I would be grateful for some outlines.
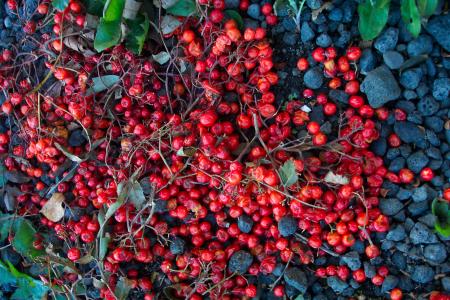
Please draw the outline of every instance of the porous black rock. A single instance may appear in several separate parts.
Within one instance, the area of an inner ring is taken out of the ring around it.
[[[341,260],[340,258],[341,264],[347,265],[350,269],[350,270],[354,271],[360,268],[361,266],[361,261],[359,255],[356,251],[351,251],[341,256]]]
[[[417,174],[425,167],[426,167],[429,161],[429,159],[425,154],[423,151],[417,151],[408,157],[407,162],[408,168],[412,171]]]
[[[430,282],[434,277],[435,272],[434,271],[430,266],[426,265],[418,265],[414,267],[411,275],[411,279],[416,282],[424,284]]]
[[[323,83],[323,72],[318,67],[314,67],[314,68],[309,69],[305,74],[303,79],[305,84],[308,88],[315,89],[316,89],[320,88]]]
[[[444,263],[447,257],[446,247],[441,243],[435,243],[437,244],[433,244],[427,245],[424,249],[424,258],[434,264],[439,264]]]
[[[286,237],[293,235],[296,231],[298,227],[298,223],[297,222],[293,217],[289,216],[284,216],[286,217],[281,218],[278,223],[278,229],[280,233],[281,236]]]
[[[248,252],[243,250],[239,250],[232,255],[228,263],[228,268],[231,273],[237,272],[238,274],[242,274],[246,273],[253,261],[253,256]]]
[[[413,244],[431,244],[439,242],[435,234],[425,225],[419,222],[417,222],[412,228],[409,234],[410,239]]]
[[[389,27],[383,32],[378,36],[374,43],[374,48],[378,50],[379,52],[384,53],[390,50],[394,49],[398,41],[398,37],[399,31],[398,29],[393,27]]]
[[[170,244],[170,252],[175,255],[178,255],[184,253],[185,249],[185,242],[183,239],[176,237],[178,238],[174,238]]]
[[[426,31],[433,36],[436,41],[448,52],[450,52],[450,14],[443,14],[441,15],[432,17],[427,23],[425,27]]]
[[[347,283],[336,276],[329,276],[331,277],[327,277],[327,283],[330,288],[335,292],[339,294],[340,293],[341,293],[349,286],[348,283]]]
[[[367,95],[368,101],[373,108],[377,108],[382,107],[385,103],[394,100],[400,97],[401,91],[395,78],[390,71],[386,66],[381,66],[369,72],[361,85],[361,91]]]
[[[308,286],[307,278],[305,273],[300,269],[295,267],[291,267],[287,268],[283,276],[286,283],[288,285],[294,288],[300,292],[301,294],[305,293]]]
[[[249,233],[252,229],[253,225],[254,222],[253,222],[252,218],[247,215],[243,214],[245,215],[241,215],[238,219],[238,226],[241,232],[245,233]]]
[[[404,206],[402,202],[395,198],[389,198],[385,199],[380,199],[379,206],[380,209],[382,213],[388,216],[393,216],[399,212],[403,207]]]

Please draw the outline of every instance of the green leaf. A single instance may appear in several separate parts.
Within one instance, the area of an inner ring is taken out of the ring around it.
[[[110,242],[111,239],[108,234],[107,235],[100,238],[99,245],[99,260],[102,261],[103,261],[106,255],[108,250],[108,246]]]
[[[420,33],[421,29],[420,14],[415,2],[415,0],[402,0],[401,5],[401,12],[402,18],[407,28],[414,37],[418,37]]]
[[[16,251],[22,255],[34,258],[43,254],[44,254],[44,250],[38,250],[33,247],[33,242],[35,241],[35,237],[36,231],[33,227],[31,223],[27,220],[21,218],[16,220],[14,224],[13,223],[14,237],[12,243]]]
[[[120,77],[116,75],[103,75],[105,76],[96,77],[92,78],[93,84],[88,93],[98,93],[108,89],[115,85],[120,79]]]
[[[303,294],[298,294],[300,295],[296,296],[295,300],[304,300],[304,298]]]
[[[282,182],[285,187],[288,187],[292,185],[298,181],[298,177],[297,172],[296,173],[294,162],[291,160],[287,160],[279,170],[280,178]]]
[[[94,48],[99,52],[116,45],[120,42],[121,36],[121,20],[112,21],[108,21],[103,18],[101,18],[98,26],[94,41]]]
[[[431,208],[432,212],[432,213],[436,218],[435,227],[436,231],[443,235],[443,236],[448,237],[450,236],[450,215],[449,204],[445,201],[440,200],[436,198],[436,199],[433,200]]]
[[[83,2],[86,8],[86,11],[90,14],[100,17],[102,17],[104,8],[106,3],[106,0],[84,0]]]
[[[243,20],[241,16],[237,11],[233,10],[225,10],[224,12],[227,17],[231,19],[235,20],[238,26],[238,28],[242,30],[244,28],[244,24]]]
[[[122,15],[125,5],[125,0],[108,0],[104,8],[103,13],[103,19],[110,22],[115,21],[121,21],[122,17]]]
[[[141,53],[148,34],[150,23],[147,14],[138,14],[135,20],[131,20],[127,19],[126,21],[129,31],[126,36],[125,41],[126,47],[136,54],[140,54]]]
[[[358,5],[359,21],[358,25],[359,29],[361,35],[364,40],[371,40],[378,36],[384,27],[387,22],[389,11],[390,0],[366,0]]]
[[[146,200],[143,190],[139,182],[135,180],[133,180],[130,184],[130,186],[128,194],[129,199],[134,206],[138,210],[142,208]]]
[[[119,281],[118,281],[115,289],[114,292],[115,295],[118,300],[125,300],[127,297],[131,289],[131,286],[129,280],[123,277],[120,277]]]
[[[421,16],[426,17],[428,17],[432,15],[435,11],[439,2],[439,0],[417,0],[417,5]]]
[[[53,7],[60,11],[63,11],[69,4],[69,0],[53,0],[52,3]]]
[[[176,4],[166,9],[166,12],[173,15],[186,17],[192,15],[196,14],[196,6],[194,1],[192,0],[178,0]]]

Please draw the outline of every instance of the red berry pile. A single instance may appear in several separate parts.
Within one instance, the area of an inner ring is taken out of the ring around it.
[[[20,215],[37,214],[56,193],[63,195],[65,211],[81,211],[81,217],[70,214],[55,220],[40,215],[41,226],[64,242],[57,251],[65,258],[80,266],[88,256],[94,256],[101,271],[90,275],[101,282],[100,297],[115,300],[114,289],[122,279],[145,294],[145,299],[157,299],[169,285],[175,297],[194,299],[237,299],[257,296],[257,275],[271,275],[280,263],[287,268],[313,269],[318,278],[336,276],[345,282],[353,278],[358,284],[368,280],[362,268],[351,270],[346,266],[328,265],[320,268],[313,264],[315,257],[344,255],[349,252],[358,240],[364,243],[366,260],[378,257],[381,250],[371,241],[371,234],[389,230],[388,218],[377,209],[383,180],[408,184],[415,178],[410,170],[404,169],[397,174],[388,171],[379,157],[369,150],[369,145],[379,137],[376,120],[386,120],[390,112],[386,108],[372,109],[360,93],[357,66],[362,51],[356,46],[341,54],[334,47],[313,49],[312,57],[327,77],[327,89],[318,91],[306,88],[299,99],[278,101],[271,89],[279,80],[273,69],[272,48],[263,27],[240,30],[236,21],[224,19],[224,0],[198,1],[201,6],[209,11],[208,18],[184,20],[184,24],[164,39],[174,39],[181,56],[170,58],[169,67],[159,65],[148,55],[136,56],[121,46],[88,57],[64,45],[60,36],[65,25],[83,29],[85,18],[84,7],[76,0],[71,0],[67,9],[54,15],[53,32],[59,36],[48,40],[55,53],[47,57],[46,65],[62,89],[60,94],[42,93],[26,80],[16,83],[12,73],[2,72],[1,85],[9,96],[2,106],[3,113],[16,121],[17,126],[0,136],[0,152],[14,154],[4,160],[8,171],[20,171],[32,177],[31,182],[20,183],[19,210]],[[120,79],[113,88],[92,93],[93,76],[117,75]],[[311,118],[309,112],[313,106],[320,106],[333,129],[327,130]],[[338,89],[348,95],[348,106],[331,101],[328,92]],[[279,297],[285,296],[285,281],[281,275],[276,284],[266,287]],[[260,8],[269,26],[278,22],[269,3]],[[381,285],[389,270],[382,265],[371,280],[374,285]],[[247,268],[237,268],[230,263],[239,256],[250,257]],[[71,145],[69,137],[76,130],[85,137],[81,145]],[[4,50],[1,62],[3,66],[10,64],[15,53]],[[306,72],[311,64],[303,56],[297,63],[298,70]],[[400,145],[400,139],[393,133],[388,142],[393,148]],[[62,281],[73,282],[78,279],[68,269]],[[422,180],[432,180],[432,170],[424,169],[421,173]],[[391,299],[401,299],[401,291],[395,288],[391,293]],[[39,6],[39,13],[47,14],[48,6],[45,2]],[[187,73],[175,68],[182,61]],[[249,3],[243,0],[239,6],[245,10]],[[13,136],[22,140],[20,144],[11,142]],[[396,118],[405,119],[401,112],[396,112]],[[50,246],[40,240],[39,248]]]

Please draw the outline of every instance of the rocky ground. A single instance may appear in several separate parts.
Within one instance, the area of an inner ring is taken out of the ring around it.
[[[450,88],[450,15],[441,12],[445,5],[442,1],[435,16],[431,17],[418,38],[413,39],[401,19],[398,1],[393,1],[387,25],[379,37],[371,43],[360,43],[356,15],[357,1],[333,1],[333,5],[324,5],[324,1],[306,1],[301,18],[300,32],[286,9],[279,12],[279,24],[272,29],[272,38],[275,46],[280,79],[277,95],[280,99],[300,95],[305,87],[319,90],[324,87],[323,73],[310,69],[304,74],[295,67],[298,57],[307,57],[312,67],[314,62],[310,55],[312,48],[334,46],[340,50],[353,44],[360,44],[364,49],[359,67],[360,77],[364,78],[360,89],[367,95],[368,103],[375,108],[385,106],[395,111],[388,120],[379,124],[383,136],[371,148],[376,154],[384,157],[385,164],[391,172],[397,172],[403,168],[410,168],[417,176],[424,167],[430,167],[435,173],[434,179],[426,184],[418,180],[412,185],[394,184],[386,181],[383,186],[387,195],[380,202],[380,210],[391,218],[391,230],[386,234],[379,234],[377,238],[382,246],[382,257],[363,263],[364,269],[369,278],[375,276],[375,267],[385,264],[389,267],[390,274],[381,287],[368,287],[363,291],[366,296],[384,297],[386,292],[398,287],[413,298],[425,297],[433,290],[450,292],[450,265],[448,258],[450,247],[449,239],[434,232],[434,218],[430,209],[432,200],[440,194],[443,189],[449,186],[450,172],[450,126],[448,122],[450,102],[449,94]],[[329,278],[326,285],[315,283],[309,296],[313,299],[336,299],[335,291],[345,297],[362,292],[355,282],[349,286],[336,279]],[[338,261],[356,269],[361,265],[360,256],[365,250],[357,243],[353,251]],[[249,8],[249,23],[264,19],[259,14],[259,3],[253,3]],[[403,143],[399,148],[389,147],[388,138],[391,133],[396,133]],[[349,97],[336,92],[334,98],[345,107]]]
[[[417,176],[424,167],[430,167],[436,175],[428,184],[418,180],[412,185],[395,184],[386,181],[383,186],[386,198],[380,200],[380,211],[390,217],[391,229],[385,234],[378,234],[376,238],[381,246],[383,255],[370,261],[363,261],[364,245],[357,242],[351,252],[339,258],[320,258],[315,261],[315,265],[346,264],[352,271],[363,266],[368,278],[376,276],[376,269],[382,265],[388,265],[389,273],[381,287],[370,284],[362,287],[354,280],[348,284],[335,277],[330,277],[326,280],[317,280],[311,275],[309,283],[304,280],[306,274],[297,272],[293,267],[283,274],[287,285],[286,292],[288,296],[296,295],[300,291],[304,292],[303,299],[344,299],[361,294],[373,298],[384,298],[390,290],[399,286],[407,297],[423,300],[434,290],[450,293],[450,239],[434,232],[434,218],[430,209],[432,200],[441,194],[442,190],[450,186],[450,77],[450,15],[444,12],[444,1],[442,1],[435,16],[430,18],[417,39],[412,38],[401,19],[398,1],[393,1],[387,27],[373,43],[360,43],[356,13],[357,1],[334,1],[329,5],[320,0],[307,0],[300,21],[300,31],[286,9],[278,11],[279,24],[271,28],[271,36],[275,50],[275,61],[280,79],[276,92],[279,101],[301,95],[305,87],[319,91],[325,88],[323,74],[315,69],[311,54],[312,48],[333,46],[342,50],[353,44],[360,45],[364,50],[359,66],[359,76],[364,80],[360,88],[367,96],[369,104],[375,108],[385,106],[396,112],[386,121],[380,122],[381,136],[373,145],[372,149],[376,154],[384,157],[385,164],[391,172],[397,172],[403,168],[411,169]],[[29,9],[22,10],[18,16],[11,14],[2,4],[0,8],[0,50],[13,43],[24,53],[34,50],[41,35],[47,32],[51,26],[41,26],[33,36],[23,34],[24,21],[31,18],[38,20],[38,16],[28,13],[35,10],[34,1],[29,1]],[[248,17],[243,20],[248,25],[266,24],[260,12],[260,2],[253,1],[247,12]],[[17,76],[36,74],[36,82],[40,81],[39,58],[24,55],[22,59],[36,59],[35,70],[26,70]],[[295,65],[299,57],[308,57],[311,68],[306,72],[299,71]],[[349,98],[344,93],[334,92],[329,96],[345,108]],[[21,259],[8,247],[0,252],[2,259],[12,261]],[[403,143],[400,147],[391,147],[388,138],[392,133],[396,133]],[[281,264],[273,274],[260,280],[270,283],[283,273]],[[322,110],[312,110],[312,119],[323,122]],[[238,8],[239,1],[225,0],[227,8]],[[269,293],[262,298],[275,297]],[[7,127],[6,123],[0,126]]]

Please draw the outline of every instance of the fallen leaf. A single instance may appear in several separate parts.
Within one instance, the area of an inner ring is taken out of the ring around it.
[[[348,178],[338,174],[336,174],[331,171],[329,171],[326,175],[324,179],[325,181],[326,182],[334,184],[344,185],[349,183],[349,182]]]
[[[46,218],[53,222],[57,222],[59,221],[63,218],[64,214],[64,209],[62,205],[62,204],[64,200],[65,199],[63,194],[61,193],[54,193],[51,197],[45,204],[40,211]]]

